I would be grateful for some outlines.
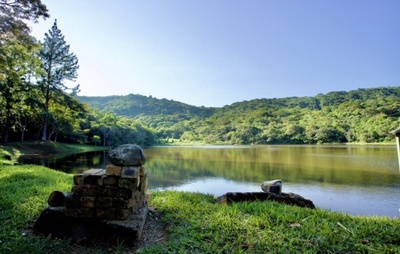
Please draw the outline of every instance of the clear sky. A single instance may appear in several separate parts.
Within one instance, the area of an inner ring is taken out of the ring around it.
[[[33,35],[42,41],[55,19],[73,53],[77,55],[80,67],[77,83],[81,85],[81,95],[96,96],[138,94],[174,100],[197,106],[224,106],[235,102],[260,98],[272,98],[312,96],[333,91],[346,91],[362,88],[400,85],[400,0],[198,0],[114,0],[41,0],[48,7],[51,17],[32,26]]]

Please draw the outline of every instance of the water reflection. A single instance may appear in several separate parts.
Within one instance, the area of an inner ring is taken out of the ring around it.
[[[283,191],[297,193],[312,200],[317,207],[335,210],[358,215],[384,215],[394,217],[399,217],[400,199],[400,176],[398,166],[396,146],[353,146],[349,145],[317,146],[312,145],[308,146],[276,145],[274,146],[210,146],[188,147],[153,147],[144,150],[147,160],[145,166],[149,175],[149,189],[173,189],[206,193],[212,194],[217,196],[227,192],[261,191],[260,186],[261,182],[278,178],[283,180]],[[36,162],[24,162],[39,164],[69,173],[78,173],[91,168],[104,168],[108,165],[107,152],[98,152],[75,155]]]
[[[93,152],[74,154],[61,155],[50,157],[43,158],[33,157],[26,156],[21,158],[19,162],[26,164],[33,164],[40,165],[67,173],[72,174],[80,173],[89,169],[94,168],[105,168],[109,163],[107,156],[107,151],[96,151],[98,152]]]
[[[329,209],[359,215],[384,215],[394,217],[399,217],[400,199],[400,177],[398,169],[396,150],[395,146],[339,146],[280,146],[210,147],[160,147],[147,150],[146,154],[149,158],[146,167],[150,175],[149,183],[152,188],[161,189],[172,189],[221,195],[226,192],[260,191],[261,181],[279,178],[284,181],[283,191],[297,193],[312,200],[318,208]]]
[[[147,169],[160,180],[154,179],[156,184],[167,178],[177,185],[200,176],[211,176],[246,182],[261,182],[267,179],[280,178],[287,182],[300,183],[311,183],[315,182],[332,184],[371,185],[398,185],[400,181],[397,163],[396,151],[394,147],[364,147],[358,148],[354,146],[249,146],[245,147],[214,147],[210,149],[206,147],[157,147],[145,151],[148,158]]]

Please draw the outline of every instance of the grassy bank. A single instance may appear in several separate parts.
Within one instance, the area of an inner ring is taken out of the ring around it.
[[[162,217],[158,222],[167,230],[167,238],[165,243],[151,246],[137,250],[140,253],[400,253],[400,219],[395,219],[372,217],[356,217],[328,211],[305,209],[269,202],[240,203],[229,206],[217,204],[214,198],[208,195],[177,192],[154,192],[150,205],[155,207]],[[91,249],[94,247],[77,246],[65,240],[34,236],[31,232],[31,225],[47,205],[47,197],[53,190],[69,191],[72,185],[72,175],[54,171],[44,167],[28,165],[0,165],[0,253],[134,253],[132,249],[117,247],[110,249]]]
[[[49,156],[57,154],[64,154],[85,152],[92,151],[99,151],[107,149],[107,148],[100,146],[91,146],[75,144],[69,144],[54,142],[46,142],[39,141],[35,142],[20,142],[10,143],[6,145],[0,145],[0,164],[15,164],[20,156],[24,155],[37,156]]]

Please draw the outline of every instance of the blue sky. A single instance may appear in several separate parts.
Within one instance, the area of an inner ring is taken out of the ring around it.
[[[51,17],[32,26],[32,34],[41,41],[55,19],[73,53],[78,56],[80,67],[77,83],[81,85],[81,95],[96,96],[136,94],[174,100],[197,106],[224,106],[235,102],[260,98],[273,98],[311,96],[332,91],[346,91],[362,88],[400,85],[400,0],[237,0],[167,0],[153,1],[119,0],[115,1],[95,0],[41,0],[48,7]]]

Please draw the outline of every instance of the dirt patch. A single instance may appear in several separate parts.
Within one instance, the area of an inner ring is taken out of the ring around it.
[[[151,246],[165,243],[167,239],[167,233],[165,227],[165,226],[161,221],[161,215],[155,208],[151,207],[149,207],[149,212],[144,228],[143,232],[142,239],[138,244],[137,248],[145,248]]]

